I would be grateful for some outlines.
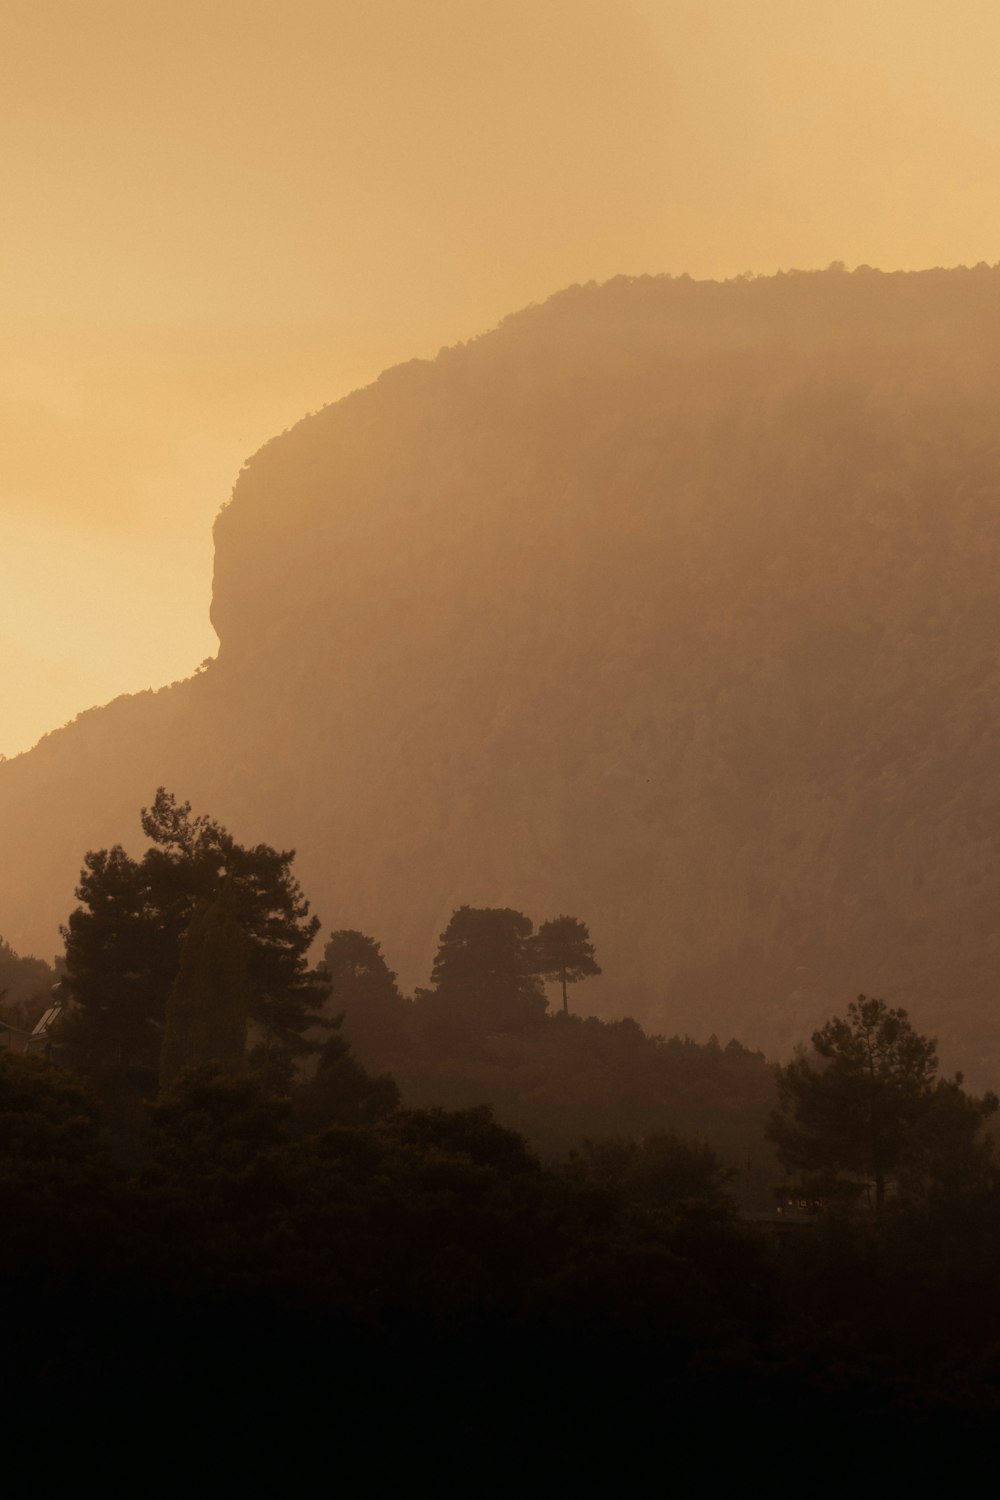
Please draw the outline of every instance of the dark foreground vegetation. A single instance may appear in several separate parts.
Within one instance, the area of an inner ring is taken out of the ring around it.
[[[486,1108],[453,1112],[395,1109],[375,1123],[309,1129],[300,1091],[279,1096],[252,1076],[229,1080],[208,1067],[189,1072],[167,1100],[150,1107],[148,1127],[122,1154],[101,1130],[99,1108],[77,1078],[40,1060],[7,1054],[0,1068],[2,1244],[9,1415],[43,1415],[53,1393],[67,1401],[61,1423],[169,1426],[171,1453],[187,1447],[222,1399],[238,1407],[242,1449],[276,1457],[305,1422],[343,1453],[367,1450],[376,1469],[403,1443],[410,1460],[487,1453],[499,1465],[537,1444],[568,1445],[571,1465],[613,1454],[627,1432],[630,1453],[666,1437],[679,1457],[695,1432],[784,1429],[788,1439],[860,1421],[857,1443],[901,1441],[910,1421],[971,1437],[995,1422],[1000,1325],[1000,1185],[991,1161],[969,1180],[928,1183],[879,1221],[844,1209],[766,1229],[739,1219],[711,1149],[667,1135],[591,1144],[559,1167],[542,1168],[521,1137],[497,1125]]]
[[[997,1103],[938,1076],[935,1048],[901,1012],[862,997],[782,1070],[743,1048],[648,1038],[636,1024],[584,1021],[563,1010],[565,988],[597,965],[584,923],[553,918],[543,947],[523,914],[461,907],[443,937],[430,989],[403,998],[374,938],[337,931],[313,971],[300,935],[316,931],[285,854],[240,848],[222,828],[161,795],[145,818],[152,849],[142,862],[113,849],[88,856],[60,987],[73,1001],[36,1054],[0,1053],[0,1242],[8,1431],[41,1486],[80,1464],[122,1466],[145,1491],[180,1484],[197,1493],[243,1474],[282,1488],[316,1477],[317,1460],[362,1491],[402,1478],[475,1493],[512,1482],[530,1494],[552,1475],[631,1493],[642,1466],[692,1464],[751,1477],[801,1454],[829,1470],[880,1450],[896,1467],[973,1449],[1000,1417],[1000,1170],[987,1129]],[[545,1014],[543,977],[556,984],[556,1014]]]

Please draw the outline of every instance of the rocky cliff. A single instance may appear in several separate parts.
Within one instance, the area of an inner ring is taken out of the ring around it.
[[[885,995],[941,1036],[945,1060],[986,1082],[1000,1074],[1000,1024],[994,997],[1000,961],[1000,268],[905,274],[835,271],[717,284],[649,277],[569,290],[432,361],[405,365],[270,442],[248,462],[217,522],[213,616],[221,641],[218,659],[193,680],[96,709],[0,769],[0,932],[20,951],[53,952],[85,849],[139,838],[137,812],[162,782],[239,836],[297,848],[300,880],[326,925],[371,931],[408,984],[425,982],[438,935],[456,904],[517,906],[539,921],[565,911],[589,921],[606,977],[580,988],[580,1003],[606,1013],[635,1013],[656,1030],[732,1034],[780,1053],[859,991]]]

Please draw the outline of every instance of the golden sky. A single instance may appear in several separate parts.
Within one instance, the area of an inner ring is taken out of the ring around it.
[[[483,331],[509,312],[571,283],[649,270],[715,277],[842,262],[894,269],[1000,259],[1000,7],[992,0],[477,0],[0,0],[0,303],[6,356],[0,369],[0,550],[0,750],[12,755],[91,704],[188,674],[216,645],[208,620],[212,520],[245,456],[303,414],[374,378],[383,367]]]

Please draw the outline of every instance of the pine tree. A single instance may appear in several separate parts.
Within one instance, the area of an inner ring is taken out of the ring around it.
[[[563,1013],[568,1013],[567,985],[587,977],[600,975],[602,971],[595,959],[594,946],[589,940],[589,930],[586,924],[572,917],[561,916],[541,924],[535,942],[538,972],[547,979],[559,981],[562,989]]]
[[[942,1162],[977,1155],[976,1141],[984,1121],[998,1106],[994,1095],[973,1101],[962,1094],[960,1078],[934,1083],[937,1069],[936,1042],[916,1032],[903,1009],[890,1009],[883,1000],[861,996],[849,1006],[846,1019],[835,1017],[812,1036],[814,1056],[802,1054],[777,1072],[780,1110],[772,1115],[767,1131],[785,1165],[830,1181],[836,1178],[874,1185],[876,1215],[882,1217],[889,1183],[941,1175]]]
[[[319,926],[290,870],[294,851],[278,851],[266,845],[243,847],[220,825],[206,816],[191,817],[191,808],[160,787],[151,809],[142,809],[142,827],[152,844],[141,860],[134,860],[120,847],[87,853],[77,894],[80,903],[65,926],[67,986],[76,1005],[66,1038],[77,1060],[96,1071],[132,1066],[157,1067],[168,1001],[178,976],[184,945],[197,912],[211,906],[226,885],[233,918],[247,942],[246,968],[250,1020],[264,1035],[269,1050],[292,1056],[314,1050],[304,1034],[313,1023],[329,988],[324,977],[308,966],[308,952]]]

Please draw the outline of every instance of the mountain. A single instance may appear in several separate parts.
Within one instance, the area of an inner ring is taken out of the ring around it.
[[[138,812],[162,783],[247,841],[297,848],[297,872],[325,927],[370,931],[407,984],[426,983],[438,935],[458,904],[515,906],[539,921],[565,912],[588,921],[604,973],[571,998],[604,1014],[632,1013],[656,1031],[728,1035],[782,1053],[861,990],[906,1006],[919,1029],[940,1034],[944,1060],[987,1082],[1000,1076],[1000,1021],[994,999],[1000,964],[1000,267],[885,275],[867,268],[710,283],[656,276],[570,289],[432,360],[404,365],[269,442],[247,463],[217,521],[213,612],[219,657],[191,680],[94,709],[0,769],[0,932],[20,951],[53,951],[85,849],[119,841],[140,848]]]

